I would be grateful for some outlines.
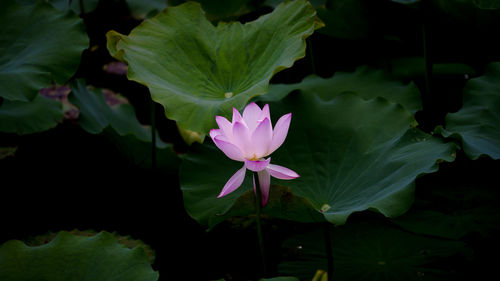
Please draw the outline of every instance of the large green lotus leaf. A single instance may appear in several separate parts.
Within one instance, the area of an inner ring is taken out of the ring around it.
[[[292,66],[295,60],[305,56],[305,38],[313,33],[322,24],[316,16],[314,8],[305,0],[297,0],[281,4],[271,13],[244,25],[238,22],[220,23],[214,27],[205,17],[199,3],[191,2],[168,8],[153,18],[144,22],[127,36],[112,31],[107,34],[109,51],[116,58],[129,64],[128,78],[148,86],[154,100],[164,106],[167,117],[176,121],[181,129],[193,131],[201,134],[202,139],[207,132],[216,125],[214,115],[230,116],[233,107],[242,108],[251,97],[267,93],[269,80],[276,72]]]
[[[280,115],[291,111],[294,117],[286,142],[272,157],[273,162],[290,168],[298,173],[302,177],[285,183],[295,195],[309,199],[316,209],[322,211],[328,221],[337,224],[343,224],[351,213],[368,209],[376,210],[387,216],[398,216],[405,212],[413,201],[413,183],[417,176],[437,170],[437,161],[454,161],[455,148],[453,144],[445,143],[413,127],[415,122],[410,112],[398,105],[381,98],[366,100],[352,94],[344,94],[327,101],[311,94],[302,93],[291,95],[280,103],[270,105],[273,112]]]
[[[141,247],[130,249],[118,242],[116,238],[105,231],[90,237],[73,235],[67,232],[60,232],[52,241],[45,245],[32,247],[26,245],[20,241],[15,240],[7,242],[0,247],[0,281],[27,281],[38,280],[65,281],[69,280],[78,281],[92,280],[99,281],[119,280],[124,281],[157,281],[159,276],[152,268],[145,253]]]
[[[488,155],[494,159],[500,159],[500,63],[493,63],[489,65],[485,75],[480,77],[469,80],[464,89],[463,96],[463,107],[457,113],[451,113],[446,116],[446,125],[445,129],[440,132],[445,136],[459,137],[462,141],[463,148],[468,157],[475,159],[482,155]]]
[[[111,233],[107,233],[112,235],[119,243],[125,245],[127,248],[132,249],[136,247],[142,248],[147,257],[148,261],[153,264],[155,257],[155,251],[149,245],[138,239],[134,239],[131,235],[121,235],[115,231]],[[62,232],[54,232],[50,231],[44,234],[31,237],[24,241],[27,246],[40,246],[49,243]],[[69,234],[79,236],[94,236],[101,233],[91,229],[84,230],[74,229],[68,232]]]
[[[231,194],[221,198],[217,197],[225,183],[236,171],[242,167],[242,163],[228,159],[214,146],[210,144],[193,144],[190,152],[183,159],[180,171],[180,179],[186,211],[201,224],[211,228],[226,219],[235,216],[243,216],[255,213],[255,199],[251,182],[251,175],[249,170],[242,186]],[[269,204],[263,209],[263,213],[276,217],[295,221],[306,222],[324,221],[318,212],[314,210],[307,200],[294,196],[287,187],[274,184],[284,184],[284,181],[277,180],[272,182]]]
[[[351,213],[369,209],[376,210],[387,216],[396,216],[405,212],[413,201],[413,182],[418,175],[435,171],[437,167],[436,160],[453,161],[455,145],[445,143],[412,127],[415,123],[412,115],[402,107],[380,98],[367,101],[351,93],[339,95],[330,100],[324,100],[314,94],[302,93],[293,93],[279,103],[271,103],[270,107],[275,121],[282,114],[292,112],[294,116],[286,142],[272,157],[272,163],[285,166],[297,172],[301,177],[295,180],[285,181],[273,179],[273,183],[288,187],[293,195],[300,199],[296,208],[315,209],[317,214],[322,213],[327,220],[335,224],[343,224]],[[223,153],[205,144],[201,152],[190,153],[183,161],[180,178],[186,208],[191,215],[201,223],[211,226],[229,214],[242,215],[243,211],[232,205],[238,200],[251,201],[250,196],[245,200],[244,192],[251,189],[250,176],[238,190],[220,199],[215,199],[225,183],[242,165],[229,159],[219,160]],[[302,221],[315,221],[316,217],[309,210],[301,215],[294,215],[291,219]],[[275,217],[290,217],[282,213],[280,208],[265,207],[264,211]]]
[[[292,84],[271,84],[269,93],[258,98],[264,102],[273,101],[278,101],[294,90],[299,90],[318,95],[323,99],[330,99],[344,92],[349,92],[357,94],[365,99],[369,99],[377,97],[383,97],[392,102],[399,103],[412,113],[414,113],[422,108],[420,93],[417,87],[413,82],[405,84],[393,78],[388,74],[381,70],[377,70],[364,66],[357,68],[355,72],[338,72],[331,77],[326,79],[313,75],[306,77],[300,83]]]
[[[408,213],[391,221],[406,229],[416,233],[430,235],[452,239],[459,239],[470,233],[479,233],[485,236],[500,230],[500,207],[498,203],[500,200],[500,192],[493,182],[489,184],[483,184],[463,185],[451,184],[435,186],[426,186],[418,188],[426,188],[430,190],[429,194],[422,198],[418,198]]]
[[[59,123],[62,122],[63,116],[63,110],[61,102],[50,99],[41,95],[37,95],[32,101],[22,102],[24,101],[12,101],[4,100],[2,105],[0,107],[0,132],[13,133],[22,135],[45,131],[54,127]]]
[[[92,134],[96,134],[104,132],[116,145],[119,150],[123,152],[125,156],[135,164],[147,168],[151,168],[151,144],[152,140],[151,131],[151,127],[140,124],[136,117],[134,108],[128,102],[118,102],[110,107],[100,89],[89,90],[83,80],[78,80],[71,85],[72,91],[69,96],[70,102],[78,107],[80,111],[78,122],[84,130]],[[156,137],[156,150],[159,168],[178,167],[179,160],[173,150],[173,146],[162,141],[157,132]]]
[[[444,240],[415,235],[380,222],[370,222],[362,221],[330,229],[330,238],[332,242],[334,268],[333,280],[342,281],[352,281],[371,280],[375,281],[426,280],[457,280],[458,275],[456,271],[461,269],[457,266],[439,268],[433,263],[437,263],[456,254],[470,255],[463,242]],[[327,270],[327,262],[324,239],[324,232],[320,230],[303,233],[290,237],[283,243],[284,261],[278,265],[278,273],[298,276],[302,280],[310,280],[318,269]]]
[[[28,101],[34,98],[40,89],[53,83],[64,84],[75,72],[79,64],[82,51],[88,46],[89,40],[86,34],[83,22],[73,13],[60,12],[49,4],[39,0],[35,5],[21,5],[13,0],[2,1],[2,8],[0,12],[0,25],[2,29],[0,36],[0,96],[10,100]]]

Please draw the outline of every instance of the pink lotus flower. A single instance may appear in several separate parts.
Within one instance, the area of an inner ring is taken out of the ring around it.
[[[217,147],[228,157],[233,160],[244,162],[243,167],[234,174],[227,182],[218,196],[218,198],[225,196],[240,187],[244,180],[247,169],[258,173],[258,178],[262,195],[262,206],[266,205],[269,197],[270,181],[271,176],[281,179],[288,180],[300,177],[297,173],[287,168],[281,166],[270,164],[271,158],[264,159],[282,145],[287,135],[291,119],[291,113],[282,116],[277,122],[273,131],[270,116],[269,107],[266,103],[262,110],[255,102],[247,105],[243,112],[243,116],[233,107],[233,112],[232,123],[222,116],[216,116],[216,121],[220,129],[212,129],[209,134]],[[255,189],[255,177],[254,179],[254,191]]]

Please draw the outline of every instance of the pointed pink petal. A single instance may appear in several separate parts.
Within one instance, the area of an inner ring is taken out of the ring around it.
[[[238,147],[231,143],[227,141],[224,136],[218,135],[220,136],[216,136],[213,138],[214,142],[219,149],[228,157],[233,160],[238,161],[244,161],[244,159],[243,155],[241,151]]]
[[[262,113],[262,111],[258,105],[254,102],[253,102],[246,106],[243,113],[243,118],[248,127],[251,133],[257,126],[258,124],[258,121]]]
[[[216,136],[221,135],[221,130],[219,129],[213,129],[211,130],[210,131],[210,136],[212,139],[213,140]]]
[[[248,127],[242,122],[235,122],[233,126],[233,144],[237,146],[242,152],[244,157],[253,158],[252,153],[253,155],[253,151],[252,147],[253,147],[250,142],[250,133]]]
[[[271,123],[270,119],[266,118],[259,123],[257,127],[252,134],[251,138],[251,142],[253,146],[255,155],[256,153],[256,158],[261,158],[267,156],[270,147],[272,142],[273,132]]]
[[[235,108],[233,108],[232,124],[234,124],[236,122],[241,122],[243,119],[241,115],[237,109]]]
[[[245,176],[246,169],[244,165],[243,168],[242,168],[235,173],[227,182],[220,193],[217,198],[219,198],[227,195],[235,190],[239,187],[240,187],[244,180]]]
[[[292,115],[290,112],[289,114],[283,115],[277,122],[274,129],[271,146],[269,152],[270,155],[274,151],[281,146],[286,138],[290,124]]]
[[[300,177],[296,172],[285,167],[279,166],[280,165],[269,164],[266,169],[270,174],[272,176],[276,178],[287,180],[294,179]]]
[[[259,120],[263,120],[263,119],[267,118],[271,120],[270,115],[269,105],[267,103],[263,108]]]
[[[263,171],[258,172],[258,176],[261,193],[261,206],[263,207],[267,205],[269,197],[270,187],[270,175],[268,171],[267,170],[263,170]],[[256,190],[255,177],[253,180],[254,188],[254,192],[256,192]]]
[[[270,162],[270,158],[266,159],[268,160],[260,160],[254,161],[246,159],[245,160],[245,164],[246,168],[252,171],[258,172],[264,170]]]
[[[216,116],[216,121],[222,133],[230,140],[232,139],[232,124],[224,117],[220,116]]]

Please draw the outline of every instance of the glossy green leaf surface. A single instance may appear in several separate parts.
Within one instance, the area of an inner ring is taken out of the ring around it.
[[[363,221],[339,227],[330,228],[334,265],[333,280],[343,281],[380,280],[386,281],[413,280],[457,280],[458,276],[456,270],[460,268],[456,265],[451,269],[433,267],[432,263],[442,260],[455,254],[469,255],[463,242],[442,240],[412,234],[379,222],[367,222]],[[278,267],[278,273],[296,276],[303,280],[310,280],[318,269],[327,270],[327,264],[323,231],[319,230],[296,235],[285,241],[283,245],[284,261]]]
[[[88,90],[86,83],[82,80],[78,80],[71,85],[72,91],[69,97],[70,102],[76,105],[80,110],[79,123],[87,132],[94,134],[101,133],[106,127],[110,126],[120,135],[132,134],[142,141],[151,141],[151,129],[139,123],[136,117],[134,108],[129,103],[118,103],[112,106],[109,105],[100,89]]]
[[[71,85],[72,91],[69,97],[70,102],[78,107],[80,111],[78,122],[83,129],[92,134],[105,133],[115,144],[122,153],[135,164],[148,168],[151,167],[151,127],[140,124],[136,117],[134,108],[127,101],[117,102],[113,105],[109,105],[100,89],[89,90],[83,80],[78,80]],[[156,133],[157,158],[159,162],[159,167],[177,167],[179,160],[173,150],[172,145],[163,142]]]
[[[64,84],[75,72],[80,62],[80,56],[89,43],[82,20],[73,13],[65,13],[57,10],[50,4],[39,1],[32,5],[21,5],[13,0],[2,1],[2,8],[0,12],[0,25],[2,29],[0,36],[0,96],[6,99],[24,101],[33,100],[40,89],[53,83]]]
[[[276,112],[280,104],[270,105],[276,113],[292,112],[294,116],[286,143],[273,156],[273,162],[281,164],[297,172],[301,177],[286,183],[297,196],[308,198],[317,210],[322,210],[327,220],[336,224],[343,224],[351,213],[368,209],[375,210],[387,216],[397,216],[405,212],[413,200],[413,183],[416,177],[424,173],[429,173],[437,170],[436,162],[441,159],[447,161],[454,161],[454,147],[413,128],[415,122],[411,114],[400,106],[381,98],[366,100],[352,94],[343,94],[329,100],[324,100],[314,95],[304,93],[291,96],[282,103],[283,107]]]
[[[500,159],[500,63],[493,63],[489,65],[485,75],[470,80],[467,84],[463,92],[463,107],[457,113],[451,113],[446,116],[446,125],[445,130],[441,130],[442,134],[447,137],[451,136],[461,138],[463,148],[468,157],[475,159],[482,155],[488,155],[494,159]]]
[[[365,100],[353,94],[346,93],[326,101],[316,95],[303,92],[291,94],[279,103],[269,103],[274,120],[290,111],[294,114],[286,142],[271,157],[273,163],[287,167],[297,172],[302,177],[288,181],[272,179],[272,183],[288,187],[293,195],[302,198],[301,202],[316,210],[317,215],[322,213],[327,220],[335,224],[343,224],[351,213],[368,209],[380,212],[387,216],[396,216],[405,212],[413,201],[413,182],[420,174],[434,172],[437,168],[436,161],[442,159],[451,162],[454,158],[454,145],[445,143],[411,127],[415,124],[412,115],[402,107],[382,99]],[[181,184],[186,208],[191,215],[201,223],[211,225],[217,223],[208,219],[222,216],[229,213],[234,203],[247,190],[251,190],[250,175],[238,190],[220,199],[216,198],[225,183],[243,164],[228,159],[214,148],[212,153],[187,155],[181,169]],[[308,212],[296,217],[299,221],[313,221],[317,218]],[[269,215],[280,217],[288,217],[276,209],[270,209]],[[204,150],[208,150],[206,144]]]
[[[258,98],[264,102],[273,101],[278,101],[294,90],[299,90],[315,94],[324,99],[330,99],[342,93],[348,92],[356,94],[365,99],[369,99],[377,97],[382,97],[392,102],[399,103],[412,113],[421,109],[421,103],[420,92],[414,83],[405,84],[395,79],[388,74],[381,70],[377,70],[364,66],[357,68],[355,72],[338,72],[331,77],[326,79],[312,75],[305,78],[300,83],[292,84],[271,84],[269,93]]]
[[[0,280],[7,281],[23,281],[40,280],[63,281],[71,280],[78,281],[92,280],[99,281],[119,280],[126,281],[157,281],[159,276],[152,268],[145,253],[141,247],[130,249],[119,243],[117,239],[107,232],[102,232],[94,236],[78,236],[65,232],[60,232],[52,241],[45,245],[32,247],[26,245],[20,241],[14,240],[7,242],[0,247]]]
[[[261,95],[267,92],[269,80],[276,72],[292,66],[295,60],[305,56],[305,38],[313,33],[322,23],[317,19],[315,9],[306,1],[298,0],[285,3],[279,6],[272,12],[244,25],[239,22],[212,24],[207,20],[199,4],[192,2],[168,8],[153,18],[144,22],[127,36],[112,31],[107,34],[109,51],[116,58],[129,64],[128,78],[148,86],[154,100],[164,106],[167,117],[176,121],[180,128],[196,132],[203,136],[215,126],[215,115],[230,116],[233,107],[240,108],[253,96]]]
[[[45,131],[54,127],[63,120],[63,111],[62,104],[59,102],[40,95],[38,95],[31,101],[24,102],[22,101],[12,101],[4,100],[2,105],[0,107],[0,132],[13,133],[22,135]]]

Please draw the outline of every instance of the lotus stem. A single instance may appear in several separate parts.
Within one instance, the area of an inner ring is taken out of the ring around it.
[[[260,252],[262,265],[262,270],[264,277],[267,273],[267,270],[265,254],[265,249],[263,240],[262,227],[261,213],[262,205],[262,197],[259,180],[258,174],[257,172],[253,172],[253,176],[255,180],[255,196],[256,200],[255,201],[256,211],[257,233]]]

